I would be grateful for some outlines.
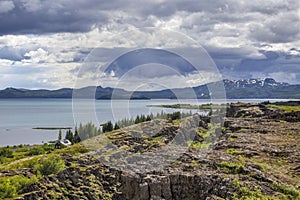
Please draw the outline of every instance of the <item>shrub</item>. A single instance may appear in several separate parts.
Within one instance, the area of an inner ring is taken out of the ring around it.
[[[43,154],[52,152],[54,149],[54,145],[52,144],[48,144],[46,143],[41,146],[39,146],[32,148],[28,148],[22,149],[19,151],[23,150],[21,151],[27,151],[25,155],[28,156],[40,155]]]
[[[33,148],[29,149],[29,150],[26,154],[26,156],[30,156],[44,154],[45,152],[45,150],[41,147],[37,147]]]
[[[5,148],[1,148],[0,151],[0,156],[2,157],[11,158],[15,157],[13,155],[13,151],[8,148],[9,147],[3,147]]]
[[[50,152],[54,151],[55,147],[55,145],[53,144],[49,144],[45,143],[42,147],[46,153],[50,153]]]
[[[65,168],[65,164],[61,157],[56,155],[53,155],[46,158],[41,159],[34,167],[35,170],[37,174],[41,174],[41,175],[45,176],[53,174],[55,174],[61,171]]]
[[[71,147],[59,150],[59,151],[60,154],[64,153],[70,155],[78,155],[83,153],[87,153],[88,151],[88,149],[84,146],[79,144],[75,144],[71,146]]]
[[[258,200],[256,199],[263,200],[267,200],[276,199],[270,196],[266,196],[268,195],[263,194],[259,188],[250,188],[242,185],[239,181],[235,179],[235,180],[232,181],[233,184],[236,188],[238,192],[233,194],[233,199],[236,200]]]
[[[17,196],[20,191],[27,186],[37,182],[38,178],[37,180],[36,176],[32,176],[31,178],[28,178],[22,175],[17,175],[19,176],[9,177],[4,177],[0,178],[0,198],[2,199],[7,198],[11,198]]]
[[[295,188],[292,186],[282,184],[275,182],[271,184],[273,185],[272,186],[274,190],[282,193],[288,197],[288,199],[300,199],[300,191]]]

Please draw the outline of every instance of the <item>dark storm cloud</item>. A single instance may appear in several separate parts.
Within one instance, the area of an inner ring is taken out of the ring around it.
[[[132,16],[139,16],[137,15],[145,16],[144,18],[151,14],[162,16],[167,16],[172,14],[177,10],[176,5],[168,4],[164,6],[164,4],[142,3],[145,5],[139,8],[135,6],[139,3],[136,1],[130,1],[116,0],[112,1],[98,0],[62,0],[58,1],[44,0],[11,0],[6,4],[2,4],[8,8],[2,8],[3,12],[0,11],[0,34],[37,34],[63,32],[86,32],[90,30],[92,26],[96,26],[100,27],[106,24],[109,20],[113,20],[114,16],[110,16],[111,12],[122,11],[128,13]],[[12,5],[11,8],[7,6]]]
[[[0,2],[0,13],[4,13],[8,12],[13,9],[15,8],[13,7],[15,7],[13,2],[9,0],[4,0]]]
[[[27,67],[35,64],[36,69],[43,65],[53,64],[47,70],[56,69],[56,75],[61,75],[62,78],[53,79],[56,85],[65,87],[66,75],[78,73],[78,66],[89,54],[94,47],[101,47],[101,57],[97,57],[100,66],[108,60],[112,61],[127,50],[117,48],[120,41],[115,37],[110,37],[123,31],[146,27],[154,27],[158,29],[167,29],[177,31],[187,35],[205,47],[222,73],[229,78],[256,78],[262,76],[273,76],[282,80],[290,76],[293,77],[294,82],[300,82],[300,51],[296,48],[300,45],[299,16],[299,0],[268,0],[264,1],[258,0],[247,1],[229,0],[217,0],[213,1],[201,0],[155,0],[151,1],[129,0],[28,0],[0,0],[0,56],[2,68],[17,65],[15,71],[13,67],[7,74],[18,74],[18,67]],[[173,43],[172,47],[179,49],[183,44],[168,38],[160,38],[162,43]],[[114,69],[116,76],[121,69],[126,70],[131,61],[127,60],[119,64],[122,68]],[[145,40],[142,35],[134,38],[140,44],[156,42],[151,40]],[[34,73],[35,68],[30,68],[25,72],[29,75],[31,69]],[[41,72],[46,78],[51,72]],[[86,67],[86,71],[93,68]],[[8,79],[15,79],[8,75]],[[129,43],[126,47],[132,48]],[[96,71],[90,71],[92,75]]]
[[[80,1],[71,1],[67,0],[59,1],[46,1],[32,0],[24,1],[14,0],[14,8],[8,12],[0,14],[0,34],[39,34],[55,32],[85,32],[90,30],[92,25],[97,24],[102,24],[107,20],[105,16],[98,11],[93,5],[96,1],[89,1],[86,3],[80,3]]]
[[[149,1],[141,2],[137,0],[123,1],[125,0],[114,0],[110,1],[100,0],[62,0],[58,1],[44,0],[7,0],[0,12],[0,34],[37,34],[61,32],[88,32],[93,26],[102,27],[114,20],[122,24],[127,23],[133,24],[138,27],[145,26],[153,26],[149,17],[154,16],[160,19],[166,19],[175,15],[179,12],[194,13],[202,13],[205,15],[197,17],[192,21],[192,25],[198,25],[197,31],[210,31],[215,23],[228,22],[232,23],[239,22],[258,22],[252,26],[250,36],[258,41],[287,42],[292,40],[300,32],[296,22],[299,17],[297,14],[297,2],[293,0],[288,1],[284,3],[275,1],[265,2],[255,1],[242,3],[238,1],[227,0],[223,1],[219,0],[212,2],[201,0],[191,0],[183,1],[179,0],[169,1]],[[260,13],[264,15],[269,15],[271,20],[261,20],[259,15],[249,15],[252,13]],[[115,12],[123,12],[127,14],[129,19],[117,18]],[[188,25],[182,24],[182,28],[188,28]],[[282,14],[282,12],[287,12],[287,14]]]
[[[288,53],[268,51],[261,52],[265,55],[265,58],[259,59],[255,59],[238,57],[240,61],[235,63],[231,61],[236,59],[236,57],[232,58],[232,56],[228,55],[224,57],[217,56],[213,58],[218,66],[219,69],[225,78],[231,78],[237,77],[237,79],[244,78],[250,78],[273,77],[279,81],[283,81],[293,83],[298,83],[300,76],[300,65],[299,67],[300,59],[300,55],[292,55]],[[231,58],[233,59],[229,62],[232,66],[223,64],[226,63],[226,59],[228,59]]]
[[[190,64],[187,60],[176,54],[168,51],[155,49],[143,49],[131,51],[119,57],[110,64],[105,71],[107,73],[114,71],[116,77],[121,77],[130,70],[140,65],[146,65],[144,64],[154,63],[169,66],[173,68],[181,74],[186,75],[196,70],[191,63]],[[150,78],[164,76],[167,74],[161,74],[157,72]],[[170,74],[171,75],[174,73]]]

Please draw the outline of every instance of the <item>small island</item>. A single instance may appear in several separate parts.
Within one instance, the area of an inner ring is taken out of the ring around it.
[[[216,109],[220,109],[227,108],[229,104],[211,104],[211,103],[209,104],[194,105],[188,104],[174,104],[168,105],[170,104],[154,105],[148,105],[148,107],[160,107],[165,108],[182,109],[196,109],[203,110]]]

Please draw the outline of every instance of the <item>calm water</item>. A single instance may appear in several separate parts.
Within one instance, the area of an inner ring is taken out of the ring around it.
[[[109,120],[115,121],[120,119],[134,117],[140,114],[150,114],[151,112],[155,114],[162,111],[169,113],[174,112],[174,109],[158,108],[146,106],[148,105],[163,104],[188,103],[195,104],[210,103],[210,100],[181,100],[180,102],[177,100],[132,100],[128,101],[124,100],[115,100],[112,102],[109,100],[103,100],[93,101],[91,106],[91,100],[80,100],[73,104],[71,99],[0,99],[0,146],[19,144],[35,144],[57,139],[58,131],[56,130],[37,130],[31,129],[37,127],[75,127],[75,125],[81,123],[92,122],[96,124],[100,124]],[[243,98],[242,102],[260,102],[265,100],[259,99],[252,100],[250,99],[244,100]],[[240,100],[228,100],[228,102],[235,102]],[[91,113],[90,107],[95,108]]]

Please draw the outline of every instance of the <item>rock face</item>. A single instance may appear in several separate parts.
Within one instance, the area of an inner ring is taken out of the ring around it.
[[[227,115],[228,117],[241,118],[248,118],[246,117],[255,118],[260,118],[273,120],[275,119],[280,120],[284,120],[290,122],[299,122],[300,120],[300,111],[292,112],[285,112],[281,110],[273,108],[270,108],[263,104],[239,103],[235,104],[232,104],[227,110]],[[297,104],[298,106],[298,101]]]
[[[88,141],[95,150],[79,156],[62,155],[68,167],[58,174],[45,177],[38,182],[24,189],[19,199],[80,199],[149,200],[163,199],[167,200],[196,199],[238,199],[242,197],[253,199],[265,199],[271,197],[275,199],[300,199],[299,183],[300,153],[299,141],[300,119],[298,111],[289,113],[260,104],[232,104],[227,111],[227,115],[224,119],[224,127],[222,128],[210,123],[209,117],[190,117],[182,127],[173,122],[161,121],[142,123],[139,127],[129,128],[107,134],[110,143],[102,145],[100,149],[95,147],[104,139],[100,137]],[[186,138],[190,146],[187,147],[172,143],[181,132],[183,136],[178,141]],[[165,158],[164,163],[179,151],[180,156],[167,164],[163,163],[157,159],[158,154]],[[196,139],[191,143],[189,139],[194,133]],[[148,162],[144,162],[141,158],[148,158]]]
[[[106,167],[99,168],[100,164],[92,170],[90,169],[84,172],[77,168],[70,168],[60,173],[54,177],[45,178],[40,182],[30,186],[23,191],[24,195],[22,199],[32,200],[37,199],[60,199],[64,198],[69,199],[110,199],[121,200],[125,199],[132,200],[140,200],[159,199],[172,200],[191,199],[195,198],[200,199],[213,199],[216,197],[226,198],[232,196],[234,188],[229,178],[225,178],[218,174],[210,174],[196,175],[192,173],[178,174],[153,174],[133,175],[113,170],[107,171],[103,174],[103,168]]]
[[[192,198],[205,199],[217,197],[225,198],[231,196],[230,190],[234,191],[233,190],[233,186],[229,179],[223,178],[219,175],[205,175],[183,174],[155,175],[148,175],[144,177],[138,176],[127,175],[122,176],[123,186],[122,184],[121,190],[125,195],[126,199],[139,200],[158,199],[173,200],[190,199]]]

